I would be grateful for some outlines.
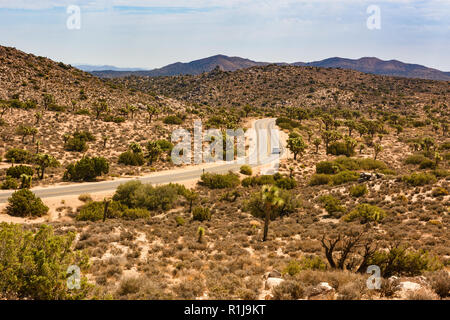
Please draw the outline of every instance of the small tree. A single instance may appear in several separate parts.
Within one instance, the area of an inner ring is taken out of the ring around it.
[[[191,213],[192,212],[193,202],[198,199],[199,195],[199,194],[192,189],[188,189],[182,194],[189,203],[189,213]]]
[[[319,147],[321,143],[321,140],[319,138],[315,138],[313,141],[314,146],[315,144],[316,150],[315,152],[317,155]]]
[[[73,164],[68,165],[65,173],[63,179],[67,181],[91,181],[100,175],[109,173],[109,164],[105,158],[101,157],[94,157],[92,158],[88,157],[84,157],[77,162]]]

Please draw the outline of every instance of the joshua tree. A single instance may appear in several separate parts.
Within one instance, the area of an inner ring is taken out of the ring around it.
[[[265,218],[264,230],[263,237],[263,241],[266,241],[267,237],[270,220],[273,211],[284,204],[284,200],[279,196],[279,190],[276,186],[263,185],[261,192],[261,198],[264,204]]]
[[[186,190],[183,195],[188,202],[189,200],[189,213],[191,213],[192,212],[193,202],[198,199],[199,195],[199,194],[192,189],[188,190]]]
[[[383,149],[381,145],[379,144],[375,144],[373,145],[374,151],[374,160],[376,160],[378,155]]]
[[[57,167],[60,165],[58,161],[52,156],[47,154],[37,154],[35,157],[34,161],[37,166],[37,171],[39,179],[41,180],[44,178],[45,170],[50,167]]]
[[[199,227],[197,232],[198,234],[198,242],[201,243],[203,242],[203,238],[205,233],[205,229],[203,227]]]
[[[94,103],[93,108],[96,115],[96,116],[97,121],[100,117],[100,115],[108,110],[108,107],[106,101],[102,99],[100,99],[100,100]]]
[[[245,117],[248,117],[248,114],[252,111],[252,107],[248,104],[247,104],[243,107],[243,111],[245,112]]]
[[[162,152],[162,150],[160,146],[157,142],[151,141],[149,142],[148,142],[146,146],[147,150],[146,158],[148,159],[150,166],[155,160],[156,162],[158,158]]]
[[[321,143],[321,140],[319,138],[315,138],[313,141],[314,146],[315,144],[316,150],[316,155],[318,152],[318,150]]]
[[[288,143],[288,147],[294,154],[294,160],[296,160],[298,154],[303,154],[303,153],[307,147],[303,140],[301,136],[297,136],[291,135],[288,140],[287,145]]]
[[[36,122],[35,124],[38,125],[40,121],[40,119],[41,121],[43,117],[42,112],[36,112],[34,116],[35,116]]]

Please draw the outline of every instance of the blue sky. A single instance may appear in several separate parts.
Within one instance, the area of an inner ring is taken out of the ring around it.
[[[155,0],[0,0],[0,44],[15,47],[24,51],[48,57],[55,60],[73,64],[114,65],[120,67],[130,67],[153,68],[179,61],[185,62],[217,54],[243,57],[258,61],[281,62],[312,61],[337,56],[351,58],[366,56],[375,56],[385,60],[394,59],[450,71],[450,0],[433,0],[425,1],[403,0],[380,1],[330,0]],[[81,30],[69,30],[66,26],[67,15],[66,8],[70,5],[78,5],[81,9]],[[365,11],[369,5],[379,5],[381,12],[381,30],[369,30],[365,24],[369,14]]]

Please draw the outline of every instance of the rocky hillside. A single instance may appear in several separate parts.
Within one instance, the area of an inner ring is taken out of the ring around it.
[[[211,72],[195,76],[159,77],[155,78],[141,77],[130,77],[114,79],[115,83],[140,91],[161,94],[193,103],[215,106],[238,106],[248,104],[256,108],[276,108],[286,106],[296,106],[300,105],[314,107],[337,105],[361,108],[378,105],[395,108],[418,103],[426,104],[433,100],[446,102],[445,94],[450,90],[449,82],[391,77],[367,74],[351,70],[326,68],[267,65],[262,67],[255,67],[229,72],[216,69]]]

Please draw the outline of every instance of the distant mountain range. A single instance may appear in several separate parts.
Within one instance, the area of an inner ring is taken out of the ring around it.
[[[410,64],[395,60],[386,61],[373,57],[365,57],[358,59],[348,59],[336,57],[314,62],[278,63],[258,62],[238,57],[230,57],[223,55],[217,55],[187,63],[178,62],[158,69],[148,70],[120,70],[114,69],[89,71],[94,75],[105,78],[123,77],[132,75],[153,77],[162,76],[189,75],[197,75],[205,72],[209,72],[218,67],[224,71],[231,71],[258,66],[264,66],[272,64],[283,65],[302,66],[349,69],[372,74],[436,80],[441,80],[450,81],[450,72],[446,72],[416,64]]]
[[[109,65],[74,65],[74,67],[86,72],[101,71],[107,70],[110,71],[143,71],[147,69],[137,68],[121,68]]]

